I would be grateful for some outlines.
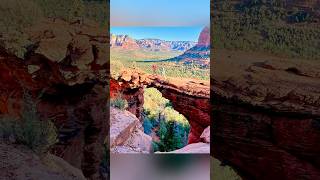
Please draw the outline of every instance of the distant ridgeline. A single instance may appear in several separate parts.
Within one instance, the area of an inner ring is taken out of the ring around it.
[[[202,68],[209,68],[210,64],[210,29],[209,27],[205,27],[201,32],[199,36],[198,42],[192,47],[188,49],[182,54],[178,56],[169,59],[157,60],[152,60],[136,61],[139,62],[172,62],[181,63],[181,64],[194,66]]]
[[[250,51],[260,51],[280,55],[284,55],[288,57],[295,57],[307,59],[320,59],[320,31],[319,27],[320,19],[320,1],[316,0],[257,0],[253,1],[245,0],[216,0],[213,4],[215,10],[213,13],[213,42],[215,47],[221,48]]]
[[[157,39],[142,39],[136,40],[127,35],[119,35],[111,34],[110,43],[111,48],[121,48],[131,50],[139,50],[155,51],[153,52],[160,51],[185,51],[189,49],[195,45],[197,43],[190,41],[168,41]]]
[[[190,65],[194,65],[199,66],[203,68],[206,68],[210,66],[210,29],[209,27],[205,27],[201,32],[199,36],[198,43],[193,47],[188,50],[181,55],[164,61],[172,61]]]

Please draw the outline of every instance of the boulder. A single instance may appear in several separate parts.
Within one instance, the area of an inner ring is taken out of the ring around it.
[[[0,143],[0,158],[1,156],[0,164],[1,168],[0,175],[1,179],[29,179],[40,180],[44,179],[49,180],[54,180],[58,179],[65,180],[84,180],[86,179],[80,169],[77,169],[62,159],[58,157],[51,154],[47,154],[41,157],[37,155],[32,151],[26,147],[22,146],[12,145]]]
[[[202,142],[206,143],[210,143],[210,126],[208,126],[203,132],[200,137]]]
[[[111,152],[114,153],[150,153],[152,146],[152,138],[144,133],[142,129],[142,126],[139,119],[132,114],[128,111],[122,110],[115,108],[110,108],[110,138]]]

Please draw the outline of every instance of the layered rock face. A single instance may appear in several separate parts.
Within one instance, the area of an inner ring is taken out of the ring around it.
[[[24,59],[20,59],[13,55],[7,53],[5,49],[0,49],[0,81],[1,85],[0,90],[0,114],[20,115],[21,110],[22,96],[24,91],[28,91],[35,97],[40,96],[38,107],[38,112],[42,119],[52,119],[58,130],[59,138],[59,142],[51,149],[51,153],[62,158],[75,167],[82,170],[84,175],[88,178],[95,179],[100,178],[99,169],[102,158],[104,141],[108,133],[108,122],[107,101],[108,95],[107,80],[108,64],[106,60],[108,57],[108,39],[103,29],[97,29],[98,25],[92,24],[72,25],[64,21],[57,19],[54,21],[49,19],[27,30],[27,33],[34,44],[30,45]]]
[[[172,103],[174,109],[185,116],[188,120],[190,124],[191,128],[188,140],[188,144],[195,143],[200,141],[200,136],[204,129],[210,125],[210,95],[209,82],[205,81],[188,79],[174,78],[168,78],[164,80],[160,77],[153,77],[153,76],[149,78],[152,79],[150,86],[155,87],[161,91],[162,95]]]
[[[149,135],[144,134],[141,122],[136,116],[131,113],[127,111],[123,111],[115,108],[110,108],[110,141],[111,153],[150,153],[152,150],[152,139]]]
[[[116,80],[112,79],[110,81],[110,98],[114,98],[118,96],[122,96],[128,102],[128,106],[127,110],[133,114],[139,119],[141,119],[141,115],[143,111],[144,95],[143,97],[144,90],[142,86],[132,87],[128,87],[128,84],[124,83],[118,83]]]
[[[199,36],[198,42],[196,45],[185,52],[183,54],[173,58],[164,61],[171,61],[178,62],[186,64],[190,64],[192,63],[205,67],[209,67],[210,65],[210,31],[209,27],[205,27],[201,32]]]
[[[136,41],[127,35],[116,35],[112,34],[111,36],[110,43],[111,48],[116,47],[122,47],[120,48],[135,50],[140,48]]]
[[[128,50],[136,50],[157,51],[161,51],[165,52],[170,51],[185,51],[193,47],[197,43],[190,41],[168,41],[157,39],[141,39],[137,40],[133,39],[127,35],[117,35],[113,34],[111,35],[110,44],[111,48],[120,48]]]
[[[319,124],[320,112],[320,78],[319,74],[320,64],[315,61],[287,60],[275,57],[265,57],[264,55],[251,53],[252,57],[246,53],[217,51],[216,61],[213,70],[211,89],[212,99],[213,146],[211,150],[214,156],[222,161],[236,168],[245,179],[320,179],[320,159],[318,155],[320,151],[320,128]]]
[[[143,88],[143,86],[154,87],[161,91],[163,96],[171,101],[174,109],[185,116],[188,119],[191,126],[191,131],[189,135],[189,143],[193,143],[202,141],[200,137],[202,132],[210,125],[210,89],[209,82],[205,81],[189,79],[173,78],[164,78],[160,76],[153,75],[127,70],[125,70],[116,81],[111,80],[111,82],[115,82],[115,84],[122,84],[120,85],[111,86],[119,88],[111,88],[110,91],[111,95],[118,92],[120,88],[124,95],[127,100],[132,102],[134,108],[130,110],[130,103],[128,103],[130,112],[135,114],[138,112],[142,112],[143,104],[143,90],[144,89],[140,90],[142,93],[138,93],[138,97],[126,95],[128,91],[129,92],[133,90],[138,91],[138,89]],[[135,99],[140,99],[140,101],[135,101]]]

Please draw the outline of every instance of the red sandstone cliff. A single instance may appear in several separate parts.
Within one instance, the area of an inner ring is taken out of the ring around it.
[[[160,76],[157,76],[129,70],[124,70],[117,80],[111,79],[111,84],[110,93],[112,97],[119,92],[121,92],[130,104],[128,110],[139,118],[143,108],[143,86],[154,87],[161,91],[164,97],[171,101],[175,110],[182,114],[188,119],[191,126],[191,132],[189,135],[189,143],[201,142],[200,136],[204,129],[210,126],[210,93],[209,95],[210,87],[208,81],[204,81],[192,79],[170,78],[165,79]]]
[[[210,46],[210,29],[209,27],[205,27],[201,32],[199,36],[197,45],[200,46]]]
[[[53,121],[59,131],[59,142],[51,149],[51,153],[62,158],[75,167],[82,170],[84,175],[88,178],[94,179],[98,179],[100,175],[99,171],[103,153],[103,147],[104,141],[108,134],[108,113],[105,109],[108,101],[107,79],[108,65],[106,61],[108,52],[108,38],[105,34],[105,30],[96,28],[99,26],[94,24],[72,25],[67,22],[57,19],[55,21],[48,19],[43,22],[30,28],[26,32],[30,39],[34,44],[29,47],[24,59],[20,59],[9,53],[4,49],[0,47],[0,115],[4,114],[19,115],[21,108],[23,90],[27,90],[35,97],[42,95],[39,100],[38,109],[39,114],[42,119],[53,119]]]
[[[133,39],[127,35],[116,35],[112,34],[111,36],[110,43],[111,48],[116,47],[120,47],[124,49],[126,49],[135,50],[140,48],[139,46],[134,39]]]

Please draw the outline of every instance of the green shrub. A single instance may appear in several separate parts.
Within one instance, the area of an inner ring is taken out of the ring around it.
[[[0,124],[0,135],[5,139],[13,139],[18,143],[23,144],[27,146],[31,149],[38,153],[44,153],[48,151],[51,146],[57,142],[57,130],[54,124],[49,120],[44,120],[40,119],[36,109],[36,103],[32,99],[32,98],[29,94],[25,94],[24,99],[22,112],[19,118],[14,118],[9,116],[5,116],[1,117]]]
[[[20,31],[24,28],[32,25],[44,16],[43,15],[41,8],[37,4],[32,1],[28,0],[2,0],[0,4],[0,16],[1,14],[0,22],[1,26],[0,27],[1,32],[8,32],[14,29]]]
[[[153,152],[158,152],[156,151],[164,152],[165,150],[166,149],[164,144],[160,141],[161,142],[152,141],[152,148]]]
[[[166,121],[160,121],[159,126],[158,135],[160,139],[161,140],[165,140],[166,137],[168,132],[167,126],[165,122]]]
[[[152,132],[153,125],[149,119],[144,119],[143,123],[144,133],[147,133],[145,134],[150,135]]]
[[[312,23],[313,17],[307,17],[307,13],[301,8],[294,10],[280,4],[274,3],[277,1],[254,1],[240,1],[237,3],[233,3],[232,1],[218,0],[214,3],[219,4],[216,9],[218,15],[213,17],[215,22],[212,32],[213,32],[213,46],[217,48],[234,50],[253,51],[257,51],[269,53],[276,55],[299,58],[318,60],[320,56],[319,47],[320,47],[319,38],[319,23]],[[297,18],[297,12],[299,16],[305,14],[306,16]],[[223,3],[225,5],[219,5]]]
[[[120,92],[116,97],[111,99],[110,102],[111,107],[114,107],[119,109],[124,110],[128,108],[128,103],[126,99],[122,98],[122,94]]]
[[[15,54],[22,59],[26,51],[26,47],[31,43],[28,39],[27,35],[23,32],[25,28],[32,26],[36,22],[40,20],[44,16],[39,6],[35,3],[31,1],[21,0],[2,0],[0,4],[0,42],[1,46],[8,50],[9,52]]]
[[[161,92],[154,88],[146,88],[144,95],[144,116],[143,114],[144,121],[145,133],[149,134],[153,130],[157,131],[157,134],[161,142],[157,142],[157,150],[162,151],[171,151],[182,148],[187,144],[188,136],[190,129],[189,123],[185,117],[181,114],[173,109],[169,100],[164,98],[161,93]]]
[[[137,68],[147,73],[152,74],[164,75],[167,77],[196,78],[195,79],[209,80],[210,76],[210,68],[206,68],[194,67],[189,65],[179,64],[175,62],[143,62],[143,60],[156,60],[154,61],[168,59],[181,55],[181,52],[164,52],[160,51],[156,52],[152,52],[140,50],[126,50],[114,48],[111,48],[110,53],[111,74],[118,74],[121,68],[117,67],[118,63],[122,63],[124,68],[131,68],[132,62],[136,62],[136,68]],[[158,67],[156,70],[151,66],[155,65]]]
[[[164,151],[173,151],[177,149],[179,149],[185,146],[187,143],[189,131],[189,127],[186,127],[182,124],[176,121],[166,121],[168,122],[162,121],[166,123],[159,123],[161,124],[160,127],[159,134],[161,142],[162,143],[164,144]]]

